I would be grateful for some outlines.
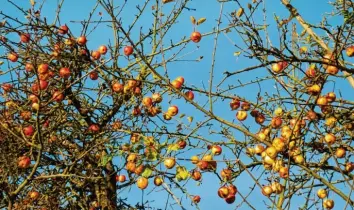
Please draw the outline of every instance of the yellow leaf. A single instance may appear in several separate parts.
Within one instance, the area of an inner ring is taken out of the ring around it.
[[[190,16],[191,23],[194,25],[196,24],[196,18],[195,20],[194,16]]]
[[[244,13],[244,9],[243,8],[239,8],[236,14],[238,16],[236,17],[241,17]]]
[[[201,18],[197,21],[197,25],[199,25],[205,22],[206,20],[206,18]]]
[[[234,56],[239,56],[241,53],[242,52],[234,52]]]
[[[168,152],[172,151],[176,151],[179,150],[179,145],[177,144],[170,144],[170,146],[169,144],[167,148]]]
[[[188,116],[190,117],[187,117],[187,120],[191,123],[193,121],[193,117],[192,116]]]
[[[30,0],[31,7],[32,6],[36,5],[35,4],[35,1],[34,0]]]

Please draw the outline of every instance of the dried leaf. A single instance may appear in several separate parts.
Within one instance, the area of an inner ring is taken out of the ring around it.
[[[173,0],[164,0],[162,1],[164,4],[169,3],[175,1]]]
[[[200,25],[206,21],[206,18],[201,18],[197,21],[197,25]]]
[[[191,23],[194,25],[196,24],[196,18],[195,20],[194,16],[190,16]]]
[[[31,7],[32,6],[36,5],[35,4],[35,1],[34,0],[30,0]]]
[[[239,8],[236,14],[236,16],[240,18],[244,13],[244,9],[243,8]]]

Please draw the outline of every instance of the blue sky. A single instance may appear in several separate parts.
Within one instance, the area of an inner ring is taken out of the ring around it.
[[[185,59],[195,59],[201,56],[205,56],[201,62],[175,62],[168,65],[168,74],[171,79],[181,75],[185,78],[187,84],[199,87],[203,84],[208,85],[210,67],[213,48],[213,36],[203,37],[198,50],[196,44],[190,43],[184,51],[188,52],[196,50],[193,54],[186,56]],[[207,21],[197,28],[202,34],[211,31],[216,25],[221,5],[215,0],[195,0],[189,3],[188,7],[198,9],[194,11],[184,11],[179,20],[166,38],[176,41],[180,40],[184,36],[188,37],[193,30],[192,25],[189,20],[190,16],[201,17],[207,17]],[[217,196],[218,181],[213,174],[205,173],[203,177],[203,183],[198,186],[195,181],[190,181],[187,185],[190,193],[200,195],[202,199],[199,205],[200,209],[235,209],[242,199],[237,195],[236,202],[232,205],[228,205]],[[233,56],[236,50],[224,35],[220,34],[216,58],[214,84],[218,84],[223,77],[223,72],[228,71],[232,72],[254,64],[254,61]],[[71,0],[64,3],[60,17],[61,24],[67,24],[73,33],[78,36],[81,30],[81,24],[69,22],[87,19],[89,11],[94,7],[96,1],[78,0]],[[293,3],[305,20],[311,23],[317,23],[323,19],[322,13],[330,11],[331,6],[319,0],[298,0]],[[274,13],[282,18],[287,18],[289,13],[278,0],[266,0],[267,19],[271,25],[269,29],[270,37],[278,38],[278,34],[273,17]],[[102,44],[107,44],[112,37],[111,29],[102,24],[93,33],[88,36],[88,45],[89,49],[95,49]],[[244,83],[267,74],[264,68],[240,76],[229,78],[227,84],[238,84],[238,79]],[[145,193],[144,197],[155,201],[150,205],[164,208],[167,193],[162,191],[150,193],[151,187]],[[237,89],[231,93],[243,96],[250,100],[255,101],[259,89],[257,85],[251,85]],[[224,101],[219,101],[214,104],[216,113],[231,121],[234,119],[235,113],[229,111],[228,102]],[[193,116],[197,120],[203,119],[204,115],[197,112],[183,100],[175,100],[174,104],[179,106],[181,111],[188,116]],[[135,17],[136,9],[133,1],[129,1],[128,5],[121,15],[124,26],[129,25]],[[242,174],[234,183],[243,195],[247,194],[252,183],[247,174]],[[120,193],[123,198],[127,197],[132,203],[141,201],[141,192],[133,186],[130,191],[126,190]],[[56,1],[47,1],[42,11],[42,16],[46,16],[51,23],[56,7]],[[340,89],[344,98],[353,99],[352,91],[342,91],[351,88],[346,81],[337,80],[336,89]],[[262,200],[265,198],[261,195],[260,190],[256,188],[249,200],[254,206],[260,209],[263,205]],[[2,7],[4,12],[13,16],[24,18],[14,7],[4,1]],[[139,21],[137,25],[143,26],[143,31],[148,29],[152,23],[152,16],[148,14]],[[274,93],[274,81],[262,83],[262,92]],[[225,3],[224,14],[238,9],[237,3]],[[98,12],[103,12],[102,19],[109,19],[108,15],[99,7],[93,16],[93,20],[99,20]],[[232,41],[242,46],[242,40],[234,33],[228,34]],[[300,202],[293,202],[291,209],[297,209],[302,203],[303,199],[295,199]],[[196,94],[196,100],[200,100],[200,105],[207,100]],[[260,12],[255,17],[259,23],[264,17]],[[29,1],[21,1],[20,5],[29,8]],[[132,40],[138,40],[138,33],[132,33]],[[238,131],[234,133],[236,138],[244,138]],[[333,19],[331,23],[340,24],[341,19]],[[183,202],[189,206],[190,201],[183,196]],[[246,124],[253,126],[253,120],[247,120]],[[227,20],[224,16],[222,26],[227,25]],[[166,4],[167,11],[173,4]],[[273,39],[273,44],[277,47],[277,40]],[[244,203],[240,209],[248,209]],[[338,202],[335,206],[340,208],[342,204]],[[7,79],[0,77],[0,82]],[[166,46],[170,41],[165,39]],[[302,30],[298,25],[299,34]],[[174,204],[175,209],[179,208]],[[331,89],[333,87],[325,87]]]

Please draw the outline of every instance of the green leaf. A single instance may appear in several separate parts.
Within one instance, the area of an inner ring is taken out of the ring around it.
[[[179,145],[177,144],[170,144],[169,146],[168,144],[167,150],[168,152],[172,151],[176,151],[179,150]]]
[[[180,181],[188,179],[190,175],[186,168],[183,166],[177,166],[176,169],[176,177],[177,181]]]
[[[151,176],[153,171],[151,170],[150,166],[145,166],[145,168],[142,174],[143,177],[147,178]]]
[[[98,165],[103,166],[105,166],[108,162],[112,160],[114,158],[111,156],[107,156],[107,155],[103,157],[100,164]]]

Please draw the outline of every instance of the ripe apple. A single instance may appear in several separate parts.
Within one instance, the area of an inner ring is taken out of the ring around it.
[[[272,188],[269,186],[266,186],[262,187],[262,194],[265,196],[269,197],[273,192]]]
[[[61,69],[60,67],[59,73],[60,77],[65,78],[63,79],[68,79],[70,77],[71,73],[70,69],[66,67],[62,67]]]
[[[90,79],[93,80],[97,80],[98,78],[98,72],[96,71],[91,71],[89,74]]]
[[[106,54],[108,49],[107,48],[105,45],[101,45],[98,50],[99,53],[103,55],[105,55]]]
[[[28,137],[33,135],[35,131],[34,127],[31,125],[28,126],[23,128],[23,131],[24,135]]]
[[[328,194],[326,190],[321,188],[321,190],[320,188],[317,192],[317,196],[321,199],[322,199],[326,198]]]
[[[273,159],[277,157],[278,153],[277,149],[273,146],[269,146],[271,147],[267,147],[265,151],[268,156]]]
[[[142,103],[145,107],[151,107],[153,102],[152,98],[150,97],[144,97]]]
[[[255,154],[260,155],[264,150],[265,152],[265,147],[263,145],[259,144],[255,146],[254,151]]]
[[[59,102],[63,101],[65,97],[64,98],[64,94],[60,91],[55,91],[52,96],[52,99],[57,102]]]
[[[241,103],[240,102],[238,99],[234,99],[230,102],[230,106],[231,110],[235,110],[239,108]]]
[[[334,201],[330,199],[325,199],[323,202],[323,207],[326,209],[333,209],[334,205]]]
[[[318,95],[320,93],[321,89],[321,87],[317,84],[315,84],[307,88],[307,92],[312,95]]]
[[[13,85],[11,84],[6,83],[1,85],[2,89],[6,92],[11,92],[11,91],[13,87]]]
[[[123,84],[121,84],[117,82],[116,82],[112,85],[112,89],[114,92],[121,93],[124,91],[124,87]]]
[[[99,60],[101,56],[101,55],[99,51],[93,51],[91,54],[91,55],[94,61],[95,60]]]
[[[311,67],[307,69],[306,72],[306,76],[310,78],[312,78],[316,77],[317,73],[317,71],[316,67]]]
[[[167,158],[164,160],[164,164],[167,169],[171,169],[175,166],[176,162],[176,160],[175,159],[170,157],[171,158]]]
[[[263,124],[265,120],[265,116],[263,114],[259,113],[255,116],[255,119],[256,123],[261,124]]]
[[[197,170],[193,170],[191,174],[192,180],[193,178],[196,182],[197,181],[201,180],[202,176],[201,172]]]
[[[282,72],[284,70],[283,63],[282,62],[278,62],[272,65],[272,71],[277,74]]]
[[[45,64],[41,64],[39,65],[37,70],[39,74],[46,74],[48,72],[49,66],[48,64],[44,63]]]
[[[35,191],[31,191],[29,194],[30,199],[34,200],[38,199],[40,194],[38,193],[40,192]]]
[[[283,190],[284,188],[282,184],[281,186],[281,184],[277,182],[273,182],[271,185],[272,191],[277,194],[280,194]]]
[[[22,34],[21,33],[20,38],[21,42],[26,43],[28,43],[30,40],[30,34],[26,33]]]
[[[288,178],[289,174],[289,170],[288,167],[281,167],[279,170],[279,176],[282,178]]]
[[[34,68],[33,64],[29,63],[26,63],[25,68],[26,72],[30,72],[34,70]]]
[[[331,103],[335,101],[336,99],[336,94],[334,92],[330,92],[328,93],[327,93],[326,97],[328,102]]]
[[[185,148],[187,144],[185,140],[181,139],[177,141],[177,142],[179,149],[184,149]]]
[[[236,198],[234,197],[236,196],[231,194],[229,195],[225,198],[226,203],[230,204],[234,203],[234,202]]]
[[[31,162],[31,159],[29,157],[25,156],[22,156],[18,158],[18,166],[19,168],[23,168],[24,169],[29,167]]]
[[[137,183],[136,181],[138,188],[140,188],[142,190],[146,189],[148,185],[148,179],[144,177],[140,177],[137,179]]]
[[[126,56],[130,56],[133,52],[133,47],[131,46],[125,46],[124,49],[124,53]]]
[[[163,181],[163,180],[160,176],[156,176],[154,179],[154,182],[155,186],[159,186],[162,185]]]
[[[141,114],[141,109],[138,107],[134,107],[134,109],[132,111],[132,115],[135,116],[140,116]]]
[[[349,173],[351,173],[354,169],[354,163],[352,162],[347,162],[345,166],[345,170]]]
[[[198,161],[197,165],[199,168],[199,169],[203,171],[208,169],[209,166],[208,161],[202,160],[200,161]]]
[[[211,149],[212,154],[218,156],[216,155],[220,155],[222,152],[222,148],[218,145],[213,145]]]
[[[93,124],[89,126],[88,130],[91,132],[96,133],[100,131],[100,129],[99,125],[95,124]]]
[[[354,46],[350,46],[346,48],[346,55],[349,57],[353,57],[354,55]]]
[[[186,98],[190,99],[188,100],[193,100],[194,98],[194,93],[191,91],[187,91],[185,94]]]
[[[312,121],[316,121],[318,118],[318,117],[317,113],[311,110],[307,112],[307,118]]]
[[[200,161],[199,160],[198,156],[192,156],[191,158],[191,162],[194,164],[196,164]]]
[[[59,27],[58,33],[64,35],[68,33],[69,27],[68,29],[67,25],[63,25]]]
[[[199,195],[195,195],[195,197],[194,195],[192,201],[195,203],[199,203],[201,199]]]
[[[132,173],[134,173],[136,168],[136,164],[133,162],[127,162],[126,165],[126,170]]]
[[[346,156],[346,152],[345,148],[341,147],[339,147],[338,149],[337,147],[335,154],[337,158],[344,158]]]
[[[336,136],[333,134],[329,133],[325,135],[324,139],[326,143],[330,145],[336,142]]]
[[[127,161],[130,162],[136,162],[138,157],[137,154],[133,153],[130,153],[127,158]]]
[[[317,105],[322,106],[329,104],[328,103],[328,101],[326,97],[322,96],[318,98],[317,101]]]
[[[77,44],[81,46],[85,45],[87,42],[87,38],[85,36],[81,36],[77,38]]]
[[[162,102],[162,97],[160,93],[154,93],[153,92],[152,97],[153,102],[158,103]]]
[[[245,111],[251,110],[250,109],[250,103],[248,102],[242,102],[241,105],[241,109]]]
[[[195,31],[194,33],[193,31],[190,37],[191,40],[196,43],[200,42],[202,38],[202,36],[200,32]]]
[[[282,120],[281,117],[275,117],[273,118],[272,118],[271,122],[271,126],[274,128],[280,128],[282,124]]]
[[[180,81],[175,80],[171,82],[171,84],[174,88],[179,89],[181,89],[183,85]]]
[[[166,112],[172,116],[174,116],[178,114],[178,110],[179,111],[177,106],[175,105],[171,106],[167,109],[169,110]]]
[[[336,75],[339,71],[339,69],[335,66],[329,65],[326,69],[326,73],[330,74],[331,75]]]
[[[9,61],[10,60],[12,62],[16,62],[17,61],[19,57],[18,54],[14,52],[10,52],[7,57]]]
[[[174,80],[178,81],[183,85],[185,80],[183,80],[185,79],[181,76],[178,77]]]
[[[239,110],[236,115],[236,117],[239,121],[243,121],[246,120],[247,116],[247,112],[242,110]]]
[[[137,175],[141,175],[143,172],[145,168],[146,167],[142,164],[141,164],[135,168],[134,173]]]
[[[227,195],[231,194],[229,192],[229,188],[225,186],[223,186],[219,188],[218,191],[218,196],[222,198],[225,198],[229,196]]]
[[[221,170],[220,174],[223,180],[228,181],[232,179],[232,173],[233,173],[231,169],[225,168],[226,169],[222,169],[222,172]]]

